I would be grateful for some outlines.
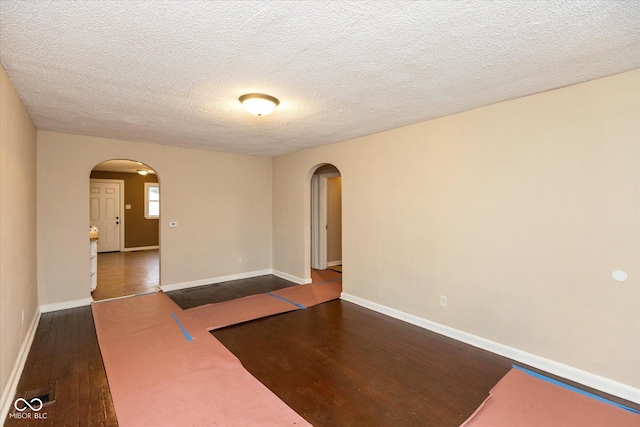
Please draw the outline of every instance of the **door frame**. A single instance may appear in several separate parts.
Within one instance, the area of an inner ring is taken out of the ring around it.
[[[124,202],[125,180],[114,179],[90,178],[90,186],[92,182],[101,183],[114,183],[119,185],[120,203],[120,208],[119,215],[121,228],[120,229],[120,239],[119,252],[122,252],[124,248],[125,238],[125,229],[124,206]]]
[[[342,176],[339,172],[333,172],[321,174],[313,174],[311,180],[311,256],[311,269],[325,270],[328,267],[327,262],[327,196],[328,179]]]

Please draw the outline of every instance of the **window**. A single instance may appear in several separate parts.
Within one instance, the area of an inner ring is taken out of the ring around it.
[[[145,182],[144,186],[145,190],[145,218],[150,219],[158,219],[160,211],[160,201],[159,184],[155,183]]]

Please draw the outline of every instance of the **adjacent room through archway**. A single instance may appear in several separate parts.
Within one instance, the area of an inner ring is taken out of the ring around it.
[[[341,277],[343,264],[342,255],[342,181],[340,172],[334,165],[326,164],[318,166],[311,177],[311,271],[312,282],[316,282],[320,279],[326,280],[335,277]]]
[[[160,283],[159,278],[160,263],[159,248],[160,185],[158,177],[152,167],[143,163],[130,160],[109,160],[94,166],[90,176],[90,224],[94,231],[90,246],[91,272],[90,270],[92,296],[94,300],[101,300],[158,291]]]

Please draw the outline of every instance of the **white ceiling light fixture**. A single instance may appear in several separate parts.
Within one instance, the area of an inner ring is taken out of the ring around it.
[[[259,116],[269,115],[280,103],[278,99],[269,95],[257,93],[253,93],[240,96],[239,100],[243,105],[246,110],[250,113]]]

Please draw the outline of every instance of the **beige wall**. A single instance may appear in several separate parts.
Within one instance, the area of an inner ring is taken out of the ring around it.
[[[4,69],[0,66],[0,392],[7,392],[8,381],[29,327],[36,312],[38,304],[36,274],[36,129],[22,103],[16,93]],[[24,311],[24,322],[21,320]]]
[[[498,104],[357,139],[274,158],[273,165],[273,268],[298,277],[309,278],[309,180],[312,169],[324,162],[337,166],[342,176],[344,292],[635,387],[640,387],[640,242],[639,211],[640,71],[635,71]],[[618,268],[630,274],[627,282],[615,282],[610,274]],[[439,295],[448,296],[448,308],[439,308]]]
[[[89,224],[89,175],[95,165],[108,159],[129,159],[142,162],[156,171],[162,188],[160,228],[161,285],[170,285],[250,272],[271,268],[271,226],[272,222],[271,189],[271,159],[180,148],[160,145],[65,134],[38,130],[38,276],[40,303],[45,304],[89,298],[88,228]],[[168,221],[178,221],[178,228],[168,228]],[[242,264],[237,264],[237,257],[242,257]]]

